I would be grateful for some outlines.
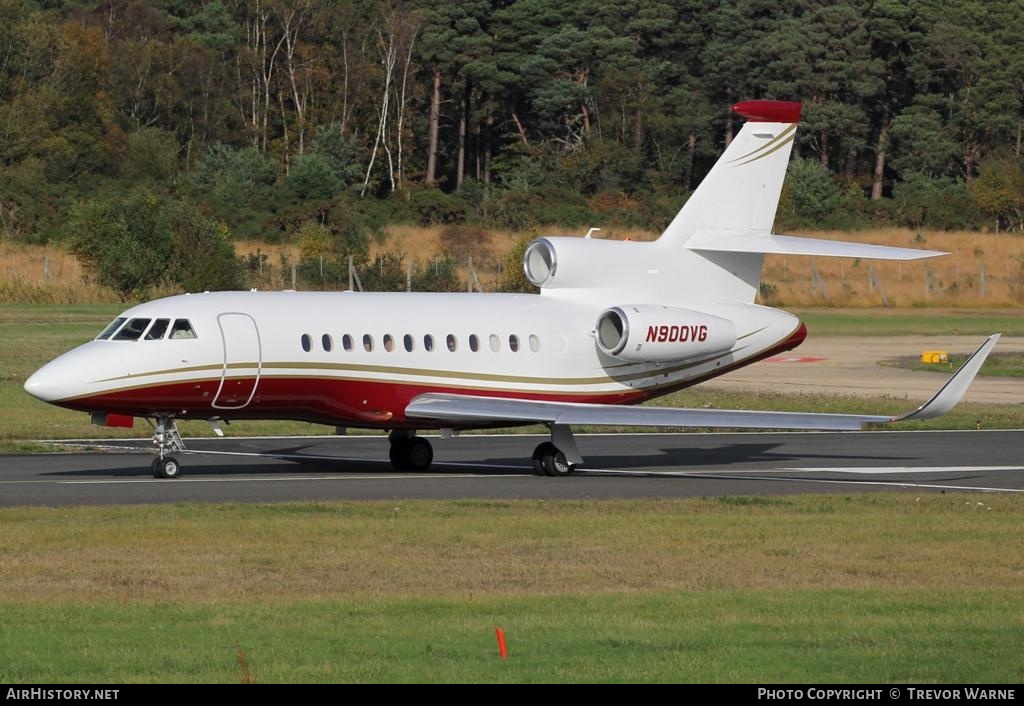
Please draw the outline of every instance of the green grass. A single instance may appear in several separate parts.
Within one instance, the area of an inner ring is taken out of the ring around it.
[[[889,309],[814,309],[792,308],[792,312],[797,315],[807,326],[809,336],[879,336],[902,335],[949,335],[984,336],[994,333],[1002,333],[1008,336],[1024,336],[1024,310],[1010,309],[975,310],[939,308]]]
[[[979,374],[996,377],[1024,377],[1024,355],[1010,353],[1006,354],[991,353],[982,367]],[[922,363],[918,357],[902,357],[888,361],[881,364],[913,370],[943,373],[949,375],[965,362],[967,355],[949,354],[947,363]]]
[[[241,682],[244,677],[258,683],[325,682],[505,682],[1010,683],[1024,678],[1024,636],[1018,591],[915,593],[904,591],[711,592],[539,597],[303,602],[202,607],[177,605],[1,606],[0,681],[15,683]],[[511,658],[502,662],[497,654],[494,626],[504,628]]]
[[[0,511],[0,682],[239,682],[239,649],[252,678],[260,682],[345,681],[611,682],[628,681],[770,682],[1014,682],[1024,678],[1023,554],[1019,542],[1024,504],[1012,496],[875,494],[868,495],[630,501],[491,501],[173,505],[89,508],[21,508]],[[499,661],[493,630],[498,625],[506,631],[511,658]]]

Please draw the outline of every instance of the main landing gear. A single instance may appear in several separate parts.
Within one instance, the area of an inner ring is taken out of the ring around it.
[[[555,477],[559,477],[571,475],[582,461],[573,435],[570,427],[566,425],[550,425],[552,441],[546,441],[537,446],[532,457],[534,474]]]
[[[154,477],[168,479],[176,478],[180,475],[181,467],[177,459],[169,454],[176,452],[185,452],[185,446],[176,425],[174,418],[166,416],[159,416],[154,429],[153,442],[157,447],[159,456],[151,462],[151,470]]]
[[[415,436],[415,432],[411,430],[392,430],[389,435],[390,447],[389,458],[395,470],[404,471],[426,471],[430,466],[433,459],[433,450],[431,444],[425,439]]]

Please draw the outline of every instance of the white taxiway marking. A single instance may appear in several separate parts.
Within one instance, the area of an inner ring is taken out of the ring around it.
[[[1024,493],[1024,488],[1004,488],[998,487],[954,485],[935,483],[919,483],[899,481],[871,481],[856,479],[845,480],[841,479],[806,478],[777,475],[778,470],[763,471],[764,475],[750,475],[763,472],[748,470],[744,472],[718,471],[701,472],[697,471],[682,472],[662,471],[651,472],[647,471],[620,471],[608,469],[587,469],[580,474],[679,478],[708,479],[789,482],[841,485],[868,486],[954,490],[1001,493]],[[931,473],[945,469],[925,469]],[[842,469],[828,468],[823,470],[833,471]],[[1013,466],[1012,470],[1020,470]]]
[[[987,466],[921,467],[801,467],[778,469],[785,472],[831,472],[868,475],[934,473],[975,472],[1000,471],[1017,471],[1024,470],[1024,466]]]
[[[391,473],[384,475],[369,473],[364,475],[246,475],[206,477],[180,477],[174,480],[174,486],[185,483],[271,483],[289,481],[417,481],[452,479],[474,479],[489,480],[508,479],[508,477],[528,477],[532,473],[507,473],[500,475],[484,473],[417,473],[406,475],[399,475]],[[136,483],[168,483],[161,479],[148,479],[148,477],[138,477],[138,479],[115,479],[60,481],[50,479],[26,481],[0,481],[0,486],[15,485],[91,486],[113,486]],[[522,470],[519,466],[482,466],[498,468]],[[474,467],[482,467],[473,463]]]

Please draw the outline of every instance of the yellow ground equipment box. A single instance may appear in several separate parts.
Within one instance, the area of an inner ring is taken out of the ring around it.
[[[920,359],[922,363],[936,364],[941,363],[948,363],[948,355],[946,351],[926,351],[921,354]]]

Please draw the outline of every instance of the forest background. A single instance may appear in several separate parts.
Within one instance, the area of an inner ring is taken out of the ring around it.
[[[908,239],[924,242],[923,229],[977,232],[980,243],[966,253],[963,268],[984,290],[984,252],[995,252],[980,232],[1014,234],[1024,228],[1024,172],[1021,157],[1024,104],[1024,6],[1019,2],[852,0],[846,2],[753,0],[488,1],[136,0],[0,0],[0,240],[9,251],[41,245],[79,257],[87,281],[127,299],[165,288],[193,290],[258,285],[298,285],[345,287],[350,257],[368,289],[466,289],[465,255],[485,256],[493,231],[533,234],[541,227],[657,232],[668,222],[741,125],[728,106],[741,99],[766,98],[803,101],[803,120],[777,219],[777,231],[906,229]],[[381,247],[390,228],[421,225],[439,234],[440,250],[423,259],[414,238],[394,252]],[[1006,275],[1006,300],[1018,300],[1023,262],[1013,241],[988,268]],[[9,275],[2,299],[40,298]],[[495,288],[516,289],[523,282],[497,275]],[[873,270],[861,278],[869,286],[878,279]],[[286,263],[282,245],[298,253]]]

